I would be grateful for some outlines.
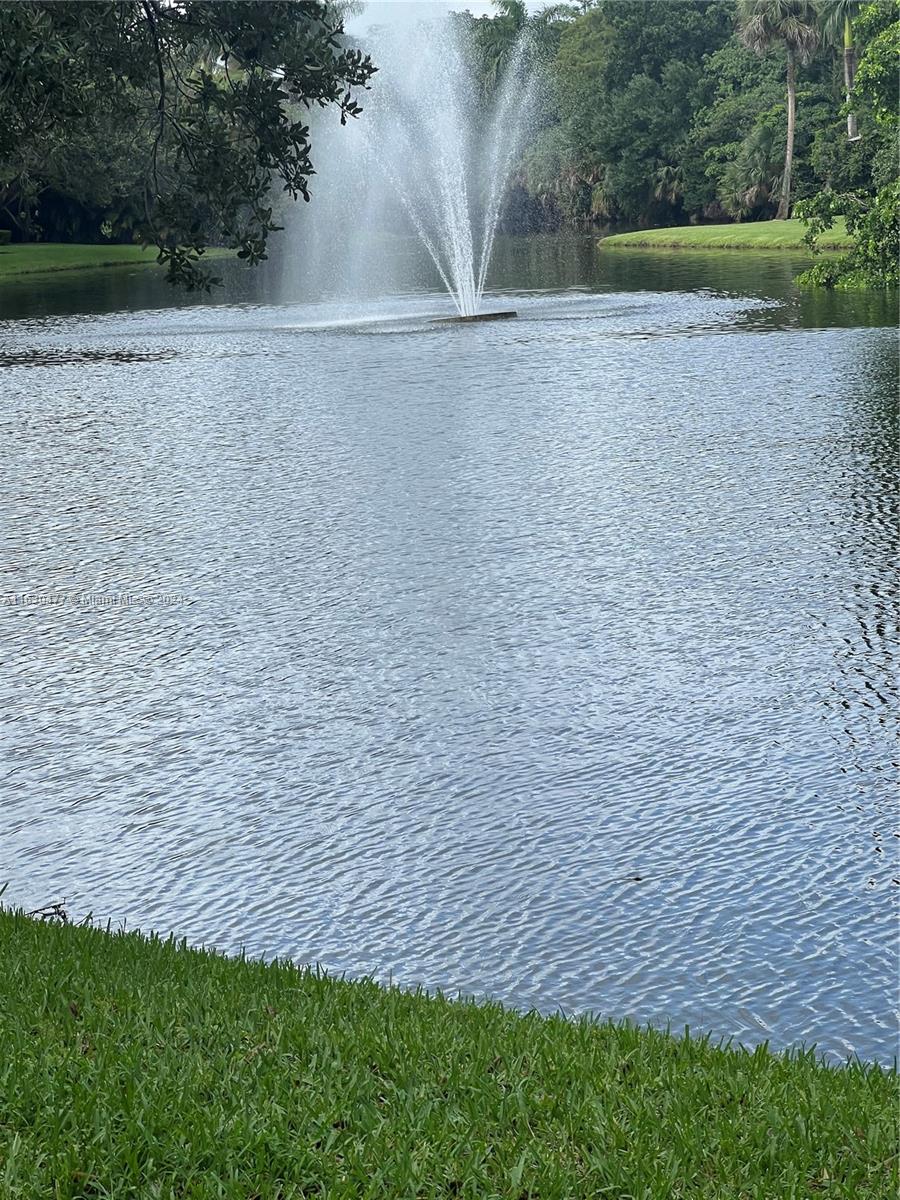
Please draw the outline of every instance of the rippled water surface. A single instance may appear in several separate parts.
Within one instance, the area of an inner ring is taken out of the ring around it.
[[[584,1010],[784,1045],[814,1041],[827,1053],[889,1059],[894,1052],[898,873],[894,754],[896,695],[896,343],[892,303],[876,297],[801,297],[784,259],[641,257],[539,239],[501,246],[493,283],[520,318],[476,327],[433,324],[450,306],[427,286],[350,305],[326,295],[273,305],[278,279],[236,273],[218,303],[188,304],[145,271],[7,288],[0,302],[0,545],[2,549],[2,870],[12,902],[32,906],[65,896],[73,912],[181,934],[198,942],[321,963],[331,970],[496,996],[522,1006]]]

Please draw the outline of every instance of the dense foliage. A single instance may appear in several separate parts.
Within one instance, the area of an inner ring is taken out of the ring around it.
[[[845,1200],[885,1200],[897,1190],[897,1073],[855,1061],[830,1069],[808,1052],[778,1056],[762,1046],[753,1052],[647,1029],[514,1013],[494,1004],[462,1003],[304,972],[288,964],[230,960],[163,941],[31,920],[3,910],[0,914],[0,1192],[5,1200],[251,1200],[406,1200],[508,1200],[642,1197],[648,1200],[724,1200],[825,1196]]]
[[[270,191],[275,180],[292,196],[307,196],[312,169],[307,107],[337,105],[344,120],[360,111],[351,89],[365,86],[373,68],[360,51],[342,45],[340,21],[321,0],[26,0],[22,3],[0,3],[0,215],[19,236],[63,240],[140,240],[157,245],[171,277],[194,287],[210,281],[197,262],[211,240],[231,246],[252,263],[265,257],[268,234],[275,228]]]
[[[566,0],[537,9],[519,0],[495,0],[496,12],[485,18],[459,12],[454,19],[468,32],[482,95],[488,104],[524,36],[532,48],[525,67],[545,79],[505,207],[504,226],[511,233],[613,224],[640,227],[807,216],[814,234],[842,214],[859,245],[850,260],[817,264],[811,282],[879,284],[897,279],[897,80],[900,20],[897,0]],[[278,190],[307,197],[311,162],[309,107],[333,105],[352,117],[374,66],[341,32],[340,13],[350,0],[23,0],[0,0],[0,223],[20,239],[96,242],[139,240],[158,246],[172,276],[193,285],[207,281],[196,260],[208,244],[231,245],[253,263],[266,256],[267,236],[278,225]]]
[[[870,177],[855,186],[829,186],[817,196],[798,205],[798,212],[808,220],[812,244],[842,215],[856,242],[853,250],[839,259],[819,261],[803,278],[804,282],[832,287],[868,287],[900,284],[900,182],[897,177],[895,153],[900,125],[897,102],[897,71],[900,60],[900,4],[892,12],[884,6],[872,4],[865,6],[855,24],[867,43],[847,96],[847,111],[856,119],[857,109],[883,139],[882,152],[874,160]]]
[[[506,212],[507,229],[519,231],[617,222],[642,227],[693,222],[787,218],[796,200],[807,203],[800,211],[824,213],[819,195],[830,196],[828,212],[845,214],[859,236],[864,214],[881,266],[867,274],[871,283],[891,254],[880,230],[896,225],[897,6],[893,0],[864,5],[852,0],[705,0],[593,0],[557,5],[531,19],[516,0],[498,0],[498,16],[471,21],[485,88],[490,89],[515,31],[529,25],[549,82]]]

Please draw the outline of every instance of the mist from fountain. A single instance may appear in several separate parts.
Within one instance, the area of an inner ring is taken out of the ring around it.
[[[527,40],[520,39],[490,103],[483,101],[471,65],[473,56],[460,23],[446,19],[374,30],[365,38],[365,48],[380,68],[363,100],[362,118],[340,129],[319,121],[313,132],[316,168],[311,205],[303,212],[296,235],[299,271],[309,270],[326,280],[330,294],[377,292],[379,280],[390,285],[392,235],[406,223],[424,246],[460,317],[479,314],[505,191],[535,104],[536,72],[530,69]]]

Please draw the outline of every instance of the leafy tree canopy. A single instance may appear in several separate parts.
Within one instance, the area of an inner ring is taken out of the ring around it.
[[[760,220],[794,211],[810,216],[814,229],[841,213],[862,245],[851,266],[820,263],[814,273],[817,282],[896,279],[891,257],[899,194],[896,152],[900,32],[898,0],[563,0],[535,12],[520,0],[495,0],[493,16],[456,13],[480,81],[485,110],[512,62],[521,73],[540,68],[546,86],[530,90],[529,136],[511,186],[504,220],[512,232],[625,221],[640,226],[709,220]],[[0,223],[13,225],[17,235],[73,240],[145,240],[158,246],[172,278],[195,286],[209,283],[200,259],[207,244],[228,244],[253,263],[264,257],[282,197],[308,196],[313,169],[309,109],[334,106],[345,120],[359,112],[355,97],[375,68],[341,33],[340,13],[356,0],[22,0],[0,0]],[[524,37],[530,53],[515,53]]]
[[[798,200],[797,212],[842,212],[862,242],[863,222],[872,220],[870,247],[882,246],[864,274],[869,281],[895,278],[888,246],[897,208],[896,114],[898,105],[897,0],[614,0],[589,0],[556,16],[552,28],[556,44],[540,127],[524,151],[507,210],[508,229],[624,222],[641,226],[708,220],[757,220],[787,215]],[[490,37],[491,19],[481,18],[482,46],[494,45],[493,36],[515,37],[510,5],[503,5],[502,19]]]
[[[833,225],[835,217],[844,215],[848,230],[855,236],[855,249],[840,258],[821,261],[802,277],[805,282],[830,287],[863,287],[896,286],[900,281],[900,181],[897,177],[896,156],[897,135],[900,131],[897,73],[900,56],[900,4],[893,0],[889,5],[877,3],[864,6],[854,24],[856,33],[866,41],[848,104],[861,112],[861,129],[869,122],[871,141],[882,150],[873,156],[871,178],[855,188],[827,188],[798,207],[799,214],[809,221],[808,239],[814,248],[816,236]]]
[[[0,4],[0,203],[16,227],[27,232],[46,193],[63,188],[70,203],[82,192],[128,203],[111,214],[119,229],[158,247],[170,279],[196,288],[213,282],[199,260],[212,240],[231,246],[253,264],[266,257],[267,237],[275,228],[270,193],[274,180],[292,197],[308,197],[313,168],[307,110],[313,105],[338,107],[343,122],[361,112],[352,90],[365,87],[374,69],[363,53],[344,44],[339,16],[320,0],[30,0]],[[97,174],[108,176],[108,187],[98,186]]]

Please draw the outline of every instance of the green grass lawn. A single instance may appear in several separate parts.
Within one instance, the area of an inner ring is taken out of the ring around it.
[[[156,249],[131,244],[125,245],[116,244],[100,245],[56,243],[18,243],[0,247],[0,280],[7,277],[31,274],[82,269],[142,265],[156,265]],[[207,251],[206,257],[214,258],[229,255],[231,251],[214,248]]]
[[[761,1048],[752,1053],[652,1031],[514,1013],[497,1005],[465,1003],[318,976],[288,965],[229,960],[164,941],[34,921],[0,911],[0,1195],[5,1200],[213,1200],[470,1198],[474,1200],[678,1200],[840,1197],[887,1200],[897,1191],[897,1075],[869,1066],[824,1067],[810,1053],[778,1057]]]
[[[602,248],[707,249],[787,250],[802,251],[807,249],[802,240],[807,228],[803,221],[793,219],[784,221],[765,221],[742,224],[673,227],[612,235],[599,241]],[[847,250],[852,244],[852,239],[846,230],[843,219],[839,219],[832,230],[820,236],[818,244],[822,250]]]

